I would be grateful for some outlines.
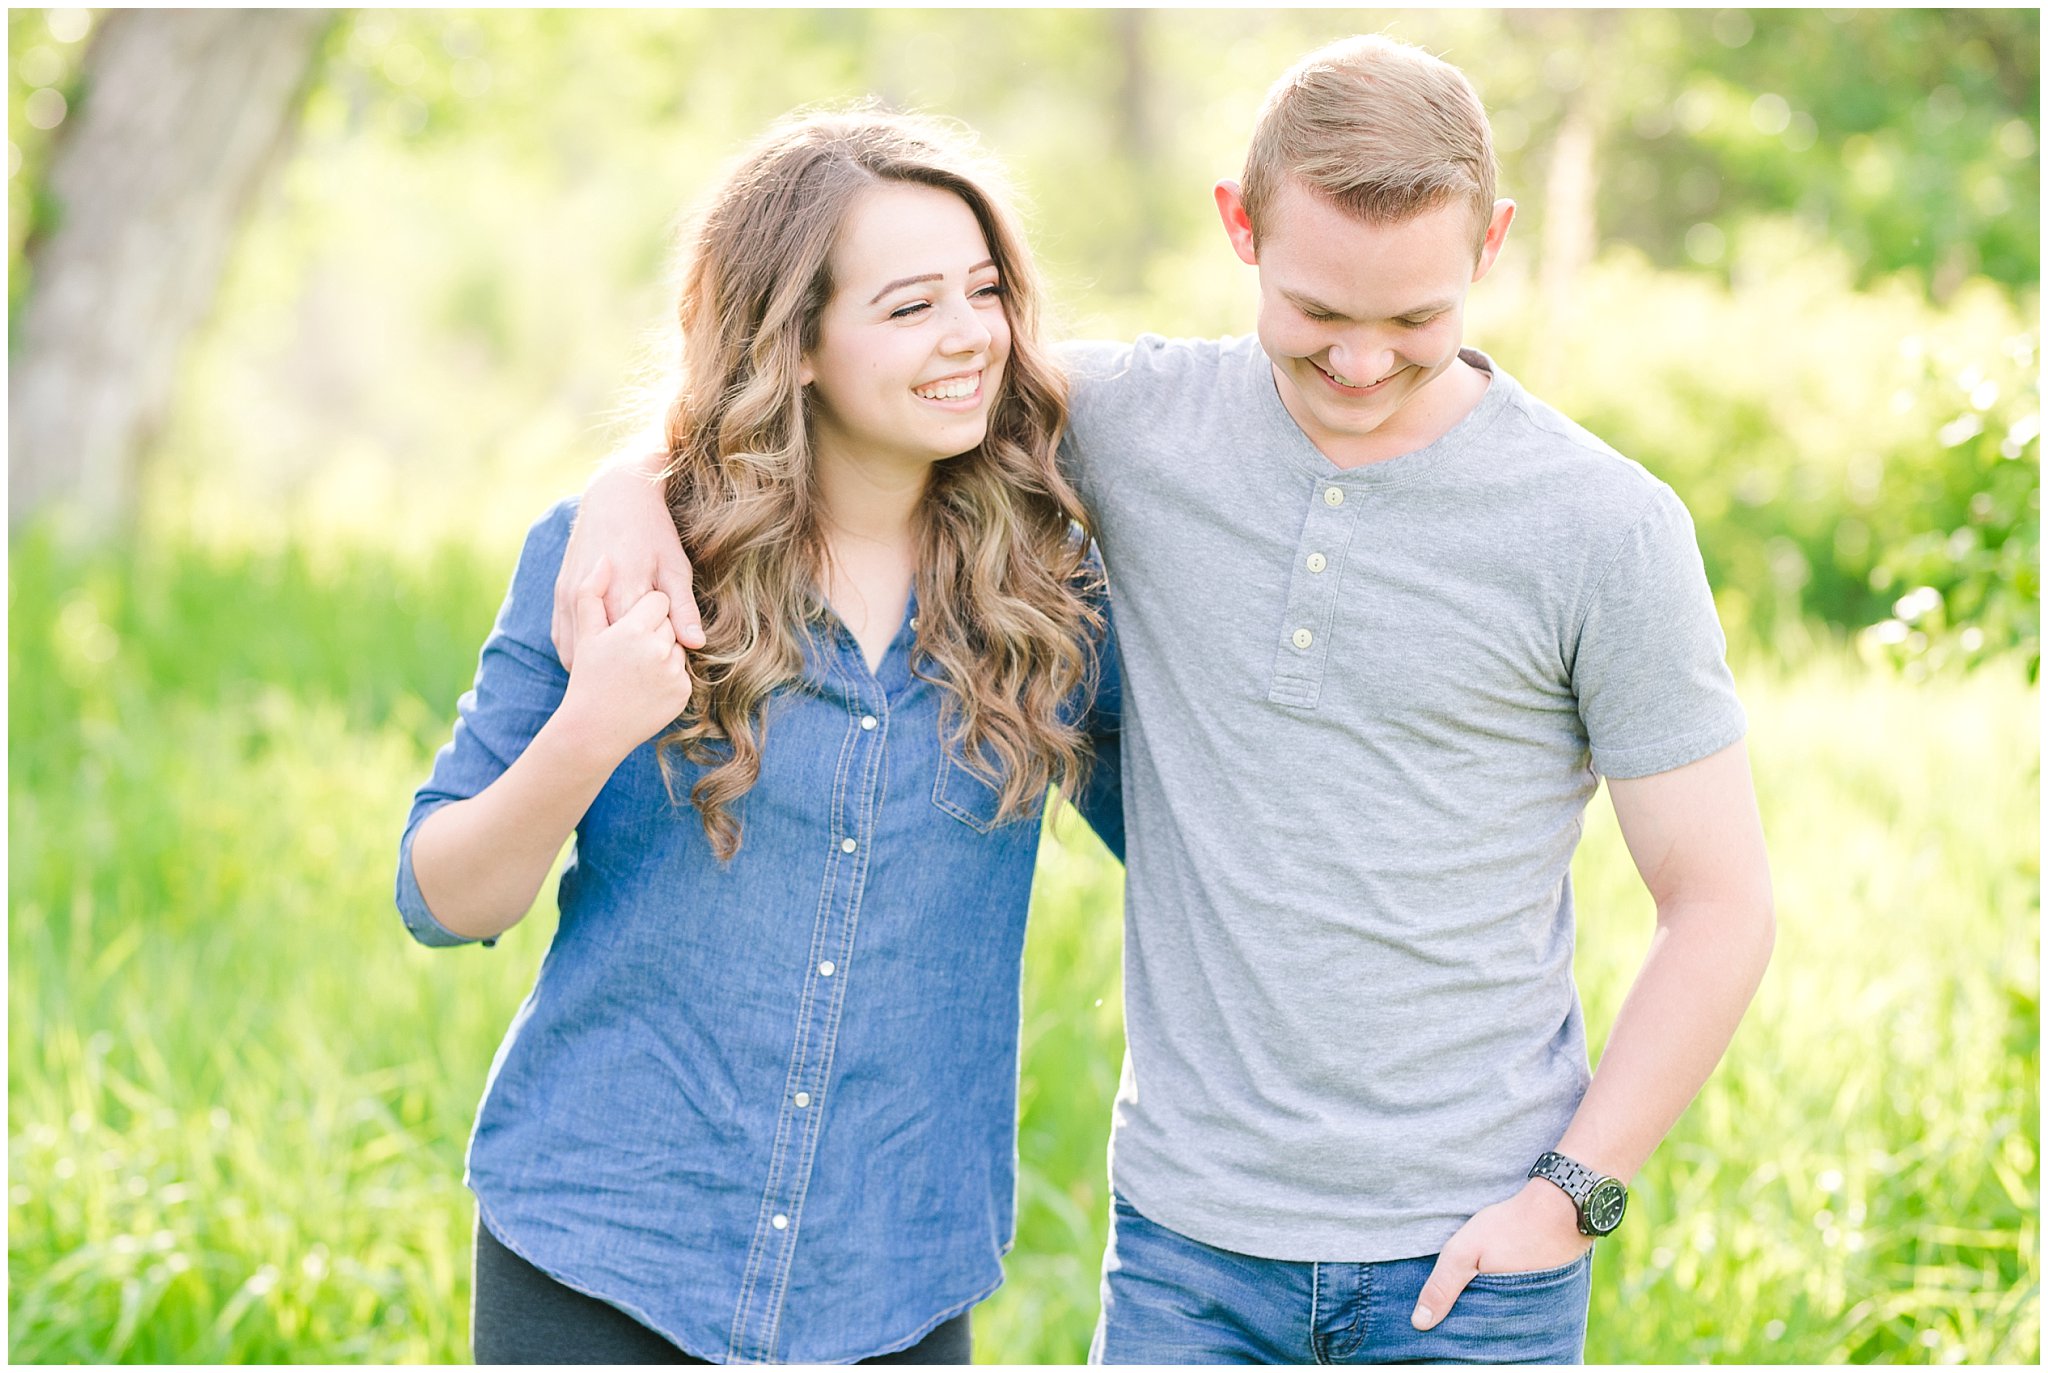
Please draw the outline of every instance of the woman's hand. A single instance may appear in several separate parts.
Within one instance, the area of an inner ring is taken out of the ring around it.
[[[706,642],[693,596],[691,570],[655,476],[667,456],[650,453],[640,464],[612,463],[594,477],[585,491],[556,582],[550,639],[565,668],[574,668],[579,634],[575,605],[579,589],[601,558],[610,558],[614,570],[602,602],[606,625],[627,612],[652,590],[664,594],[674,639],[689,648],[701,648]]]
[[[679,716],[690,699],[692,686],[685,653],[672,626],[670,597],[659,591],[647,591],[614,623],[608,625],[604,599],[613,582],[609,558],[600,557],[594,570],[577,585],[572,600],[574,663],[565,695],[556,717],[562,728],[593,755],[612,767]]]

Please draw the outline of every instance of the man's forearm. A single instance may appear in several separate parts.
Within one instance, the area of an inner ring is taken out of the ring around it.
[[[1632,1179],[1695,1096],[1722,1057],[1764,974],[1774,941],[1775,921],[1768,907],[1673,903],[1675,908],[1661,912],[1652,945],[1613,1024],[1592,1082],[1557,1149],[1577,1162],[1627,1181]]]
[[[410,849],[414,875],[431,915],[451,932],[470,938],[494,938],[526,914],[561,848],[614,769],[601,763],[559,714],[548,722],[504,774],[477,795],[441,808],[422,821]]]

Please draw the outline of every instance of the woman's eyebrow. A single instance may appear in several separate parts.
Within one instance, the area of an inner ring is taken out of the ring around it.
[[[897,279],[889,283],[880,289],[867,304],[872,305],[891,292],[905,286],[943,279],[943,273],[929,273]]]
[[[929,273],[897,279],[890,282],[880,289],[867,304],[872,305],[891,292],[905,286],[943,279],[944,273]],[[995,265],[993,258],[983,259],[966,270],[970,274]]]

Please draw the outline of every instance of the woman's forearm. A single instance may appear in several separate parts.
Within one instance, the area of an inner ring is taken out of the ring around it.
[[[524,918],[563,844],[619,762],[592,745],[574,723],[558,712],[503,774],[476,796],[446,805],[422,820],[410,850],[414,876],[433,918],[455,934],[490,939]]]

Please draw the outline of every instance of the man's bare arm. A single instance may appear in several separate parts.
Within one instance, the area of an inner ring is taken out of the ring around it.
[[[550,637],[565,668],[573,668],[576,588],[592,573],[601,557],[610,560],[611,582],[604,604],[608,622],[614,622],[651,589],[667,595],[675,638],[688,649],[702,648],[705,639],[692,589],[692,573],[666,505],[659,476],[668,458],[652,437],[642,445],[630,446],[607,460],[586,486],[556,584]]]
[[[1657,928],[1641,968],[1615,1019],[1592,1084],[1558,1151],[1628,1181],[1640,1168],[1718,1064],[1763,977],[1775,940],[1774,899],[1763,832],[1744,745],[1740,742],[1692,765],[1649,777],[1608,782],[1610,797],[1631,857],[1657,905]]]
[[[1739,742],[1690,765],[1645,778],[1609,781],[1608,790],[1630,855],[1657,905],[1657,927],[1648,952],[1611,1029],[1598,1071],[1556,1150],[1596,1171],[1631,1180],[1691,1101],[1724,1053],[1765,972],[1776,933],[1767,855],[1744,745]],[[1557,1186],[1533,1178],[1515,1196],[1480,1211],[1446,1245],[1413,1313],[1416,1327],[1428,1329],[1442,1319],[1474,1273],[1544,1269],[1569,1262],[1591,1242],[1577,1233],[1575,1206]]]

